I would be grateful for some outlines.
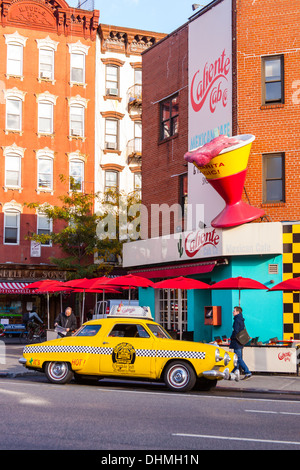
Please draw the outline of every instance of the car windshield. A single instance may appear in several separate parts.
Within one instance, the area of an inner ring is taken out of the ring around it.
[[[101,327],[101,325],[93,325],[89,324],[91,325],[84,325],[76,332],[74,336],[94,336],[97,334]]]
[[[163,327],[159,326],[161,325],[147,323],[147,326],[151,331],[157,338],[170,339],[172,339],[172,337],[165,331]]]

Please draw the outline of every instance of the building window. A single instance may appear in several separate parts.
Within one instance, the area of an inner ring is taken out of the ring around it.
[[[4,244],[19,244],[19,240],[20,220],[20,212],[12,209],[10,210],[5,211],[4,216]]]
[[[84,176],[84,162],[80,160],[70,160],[69,166],[70,184],[70,190],[73,191],[83,192]]]
[[[38,132],[44,134],[52,134],[53,132],[53,104],[49,102],[39,102],[38,105]]]
[[[186,217],[187,215],[188,194],[188,174],[186,173],[181,175],[180,176],[179,186],[180,192],[179,199],[179,203],[181,207],[182,217]]]
[[[39,77],[42,79],[53,80],[54,78],[54,50],[50,49],[41,48],[39,51]]]
[[[176,135],[178,132],[178,114],[179,110],[178,105],[178,95],[175,96],[161,102],[160,107],[160,140],[163,140],[172,136]]]
[[[84,83],[85,81],[85,55],[80,53],[72,53],[71,56],[71,82],[80,83]]]
[[[8,188],[20,188],[21,184],[21,157],[18,155],[6,155],[5,158],[5,187]]]
[[[19,131],[23,130],[22,129],[22,100],[18,99],[7,98],[6,103],[6,130]]]
[[[134,190],[137,191],[141,191],[142,185],[142,174],[140,172],[136,172],[135,174],[134,172]]]
[[[262,82],[263,87],[262,94],[262,98],[263,104],[284,103],[284,63],[283,56],[271,56],[267,57],[262,57]]]
[[[18,77],[23,75],[23,46],[14,44],[8,44],[7,49],[7,74],[9,75],[18,76]]]
[[[106,119],[105,122],[105,149],[110,150],[117,150],[118,148],[118,120],[112,119]]]
[[[119,96],[119,67],[118,67],[114,65],[106,65],[106,95],[115,96]]]
[[[107,170],[106,172],[105,170],[105,190],[117,190],[119,186],[119,180],[118,175],[120,174],[116,171]]]
[[[75,84],[85,85],[85,78],[86,60],[86,56],[90,47],[83,44],[79,41],[75,43],[68,44],[69,49],[71,57],[70,58],[70,79],[71,85]]]
[[[16,31],[15,33],[11,34],[5,34],[5,42],[7,46],[7,61],[6,70],[8,76],[14,76],[23,79],[23,55],[24,47],[26,44],[27,38],[22,36]]]
[[[281,153],[277,154],[269,154],[263,156],[263,203],[285,202],[285,159],[284,154]]]
[[[53,160],[49,158],[44,158],[40,157],[39,159],[38,157],[38,179],[37,186],[39,190],[52,190],[53,188]]]
[[[52,230],[52,221],[46,216],[38,213],[37,218],[37,234],[40,235],[50,235],[50,234]],[[40,244],[43,246],[51,246],[51,241],[49,240],[42,243]]]
[[[70,108],[70,135],[73,136],[84,137],[84,120],[85,108],[82,106],[71,105]]]

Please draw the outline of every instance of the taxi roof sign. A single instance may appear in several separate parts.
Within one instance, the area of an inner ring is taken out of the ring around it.
[[[114,305],[111,309],[109,314],[108,317],[119,316],[131,318],[147,318],[153,320],[151,313],[150,307],[146,306],[135,306],[125,305],[127,306],[121,305]]]

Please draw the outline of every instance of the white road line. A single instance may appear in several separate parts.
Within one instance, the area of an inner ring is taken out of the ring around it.
[[[272,414],[287,415],[291,415],[300,416],[300,413],[288,412],[276,411],[272,411],[254,410],[245,410],[245,412],[252,413],[257,413]]]
[[[275,444],[296,445],[300,446],[300,442],[290,441],[268,440],[263,439],[243,438],[238,437],[220,436],[209,435],[193,434],[177,433],[173,433],[172,436],[185,437],[201,438],[206,439],[229,440],[252,442],[268,443]]]

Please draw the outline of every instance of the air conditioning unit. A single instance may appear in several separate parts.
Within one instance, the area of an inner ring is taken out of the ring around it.
[[[76,129],[71,129],[71,135],[74,136],[78,136],[82,137],[83,135],[83,131],[82,129],[78,129],[74,128]]]
[[[118,96],[118,89],[116,88],[108,88],[107,91],[107,95],[116,96]]]
[[[40,78],[49,79],[53,78],[52,77],[52,73],[49,71],[41,71],[40,74]]]
[[[107,148],[105,149],[116,150],[117,148],[117,143],[115,142],[106,142],[105,147]]]

